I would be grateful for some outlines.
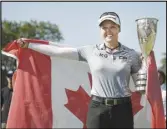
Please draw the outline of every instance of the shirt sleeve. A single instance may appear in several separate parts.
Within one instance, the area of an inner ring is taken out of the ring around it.
[[[78,48],[77,48],[79,59],[79,61],[83,61],[88,62],[88,61],[92,54],[93,50],[94,47],[90,45],[86,46],[85,46]]]
[[[142,64],[142,61],[140,57],[140,54],[133,50],[132,49],[131,56],[131,74],[137,73],[140,69]]]
[[[38,44],[34,43],[30,43],[28,48],[32,49],[33,50],[49,56],[56,57],[60,57],[68,59],[77,60],[79,59],[78,55],[77,48],[68,47],[64,47],[52,45]]]

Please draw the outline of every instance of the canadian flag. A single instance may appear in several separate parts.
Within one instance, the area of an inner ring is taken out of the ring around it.
[[[66,59],[55,57],[50,57],[40,53],[34,51],[30,49],[25,49],[19,48],[17,42],[13,41],[6,46],[3,50],[5,52],[16,56],[18,60],[18,66],[16,72],[14,86],[14,90],[10,109],[7,124],[7,128],[86,128],[86,118],[88,109],[88,105],[90,100],[90,92],[92,84],[91,74],[89,68],[87,64],[82,62]],[[152,51],[150,56],[148,59],[148,78],[146,94],[142,96],[140,93],[136,92],[132,80],[130,82],[130,87],[132,91],[132,100],[134,120],[134,128],[165,128],[165,124],[164,113],[162,102],[160,87],[158,80],[157,69],[154,57],[154,53]],[[51,45],[49,41],[27,39],[27,41],[35,43],[40,43],[44,44]]]

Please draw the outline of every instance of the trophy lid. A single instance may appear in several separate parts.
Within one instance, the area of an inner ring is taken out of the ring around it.
[[[158,21],[158,19],[153,17],[141,17],[143,18],[139,18],[135,20],[136,22],[140,20],[147,20],[145,19],[149,20],[153,20]]]

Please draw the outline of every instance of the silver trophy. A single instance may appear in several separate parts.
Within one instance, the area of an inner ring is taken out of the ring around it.
[[[142,66],[140,70],[138,71],[137,75],[136,86],[136,90],[142,93],[145,93],[146,88],[147,84],[147,59],[150,54],[150,53],[153,49],[155,42],[157,30],[157,25],[158,19],[154,18],[140,18],[142,19],[138,19],[136,20],[137,26],[137,31],[139,42],[139,46],[140,44],[141,51],[143,58],[144,58],[142,62]]]

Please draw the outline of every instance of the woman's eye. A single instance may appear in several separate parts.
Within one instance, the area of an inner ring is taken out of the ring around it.
[[[113,26],[109,27],[102,27],[103,30],[112,29],[116,29],[116,26]]]
[[[106,28],[108,27],[103,27],[104,30],[108,29]]]
[[[114,26],[110,27],[113,28],[117,28]]]

